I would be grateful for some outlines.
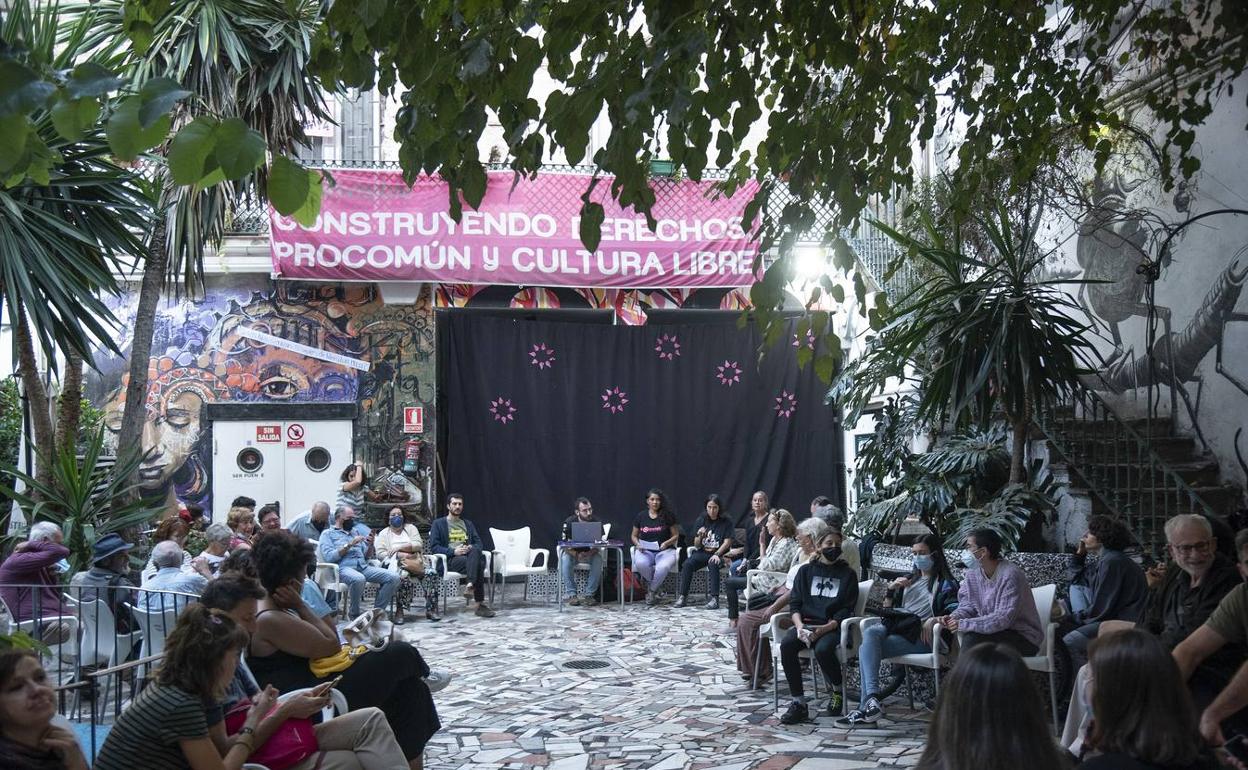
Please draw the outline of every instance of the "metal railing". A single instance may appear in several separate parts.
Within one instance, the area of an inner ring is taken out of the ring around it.
[[[1164,522],[1177,514],[1199,514],[1215,516],[1214,510],[1161,454],[1158,449],[1168,441],[1180,446],[1191,439],[1173,436],[1167,428],[1161,436],[1152,435],[1169,422],[1147,418],[1137,422],[1143,429],[1118,415],[1099,393],[1081,387],[1065,401],[1038,412],[1035,423],[1111,515],[1119,518],[1131,528],[1143,547],[1157,557],[1165,545]]]
[[[193,594],[128,586],[105,587],[22,583],[0,583],[0,610],[11,626],[8,632],[20,630],[42,644],[41,662],[58,694],[58,713],[90,732],[84,739],[84,749],[90,758],[98,751],[96,727],[112,723],[152,676],[163,654],[164,641],[176,624],[178,614],[198,598]]]

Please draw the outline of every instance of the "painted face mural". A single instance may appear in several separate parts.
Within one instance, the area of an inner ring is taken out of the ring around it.
[[[372,285],[279,284],[264,291],[247,290],[240,276],[209,287],[208,300],[165,306],[157,316],[150,369],[142,443],[145,453],[140,472],[141,484],[149,493],[210,505],[211,438],[203,417],[204,404],[226,402],[356,402],[362,422],[357,428],[357,455],[371,464],[397,467],[403,460],[402,406],[425,405],[427,415],[433,415],[433,323],[427,298],[413,304],[386,306]],[[125,360],[97,355],[98,372],[87,374],[87,395],[105,411],[105,425],[115,441],[125,404]],[[114,309],[129,330],[137,295],[129,295]],[[349,360],[368,362],[368,372],[348,365]]]

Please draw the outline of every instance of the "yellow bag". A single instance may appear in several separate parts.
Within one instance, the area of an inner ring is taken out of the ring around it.
[[[360,656],[370,649],[365,645],[354,646],[343,644],[339,652],[330,656],[310,660],[309,663],[312,673],[319,678],[345,670]]]

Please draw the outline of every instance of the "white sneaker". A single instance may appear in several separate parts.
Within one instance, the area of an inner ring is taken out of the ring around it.
[[[425,681],[431,693],[436,693],[446,688],[449,684],[452,678],[452,673],[446,670],[431,669],[429,674],[425,677]]]

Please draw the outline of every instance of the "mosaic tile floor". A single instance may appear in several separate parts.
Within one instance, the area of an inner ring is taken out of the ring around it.
[[[721,770],[843,770],[914,765],[918,759],[929,714],[909,711],[903,691],[886,704],[889,716],[873,729],[837,730],[830,717],[820,716],[814,723],[790,727],[779,725],[769,685],[756,693],[743,686],[733,664],[733,636],[717,633],[726,624],[724,611],[630,605],[622,612],[616,607],[568,608],[561,615],[553,605],[510,606],[493,619],[479,619],[464,609],[460,599],[441,624],[413,621],[400,628],[404,636],[417,643],[431,666],[451,668],[455,677],[450,686],[435,696],[444,727],[427,748],[427,768],[526,768],[652,770],[715,768]],[[578,657],[608,661],[608,668],[585,671],[564,670],[560,665]],[[786,706],[785,687],[781,681],[781,707]]]

